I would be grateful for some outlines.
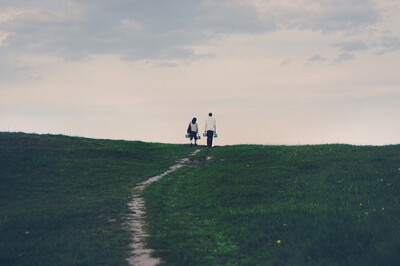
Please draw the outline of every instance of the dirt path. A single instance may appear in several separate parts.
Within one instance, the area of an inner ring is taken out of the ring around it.
[[[132,241],[130,245],[133,249],[131,257],[128,258],[129,265],[142,266],[150,266],[159,264],[161,262],[159,258],[155,258],[151,257],[152,249],[145,249],[145,238],[148,236],[144,230],[143,225],[145,216],[144,207],[144,201],[141,196],[141,192],[150,184],[160,179],[166,175],[184,166],[189,162],[189,158],[183,158],[179,162],[163,173],[159,175],[152,177],[147,180],[143,182],[138,184],[135,188],[136,192],[131,201],[128,205],[132,213],[128,217],[128,222],[133,232]],[[200,149],[195,150],[190,156],[194,155],[200,151]]]

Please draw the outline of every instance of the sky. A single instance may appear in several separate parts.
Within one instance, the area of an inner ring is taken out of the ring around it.
[[[218,138],[214,140],[216,145],[246,144],[291,145],[341,143],[360,145],[383,145],[400,143],[400,3],[396,0],[140,0],[34,0],[0,0],[0,131],[71,135],[93,138],[136,140],[149,142],[186,143],[185,134],[188,123],[196,116],[201,132],[208,114],[212,112],[217,122]],[[204,138],[198,143],[206,144]]]

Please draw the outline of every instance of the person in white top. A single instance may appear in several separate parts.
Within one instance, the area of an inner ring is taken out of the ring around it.
[[[197,146],[197,140],[198,126],[196,120],[197,122],[197,118],[195,117],[194,117],[189,125],[190,126],[190,130],[189,134],[190,138],[190,144],[192,147],[192,140],[194,137],[195,146]]]
[[[216,128],[216,120],[212,117],[212,113],[209,113],[209,117],[206,119],[205,124],[205,131],[207,135],[207,145],[208,147],[212,147],[213,137],[214,133],[217,133]]]

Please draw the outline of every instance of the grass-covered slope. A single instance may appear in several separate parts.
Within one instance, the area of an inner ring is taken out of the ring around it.
[[[346,145],[319,145],[315,146],[247,146],[217,147],[208,151],[213,160],[201,162],[197,167],[180,169],[148,187],[145,197],[148,214],[149,243],[163,259],[167,265],[400,265],[400,146],[370,147],[361,147]]]
[[[129,230],[125,224],[125,216],[128,211],[127,203],[132,195],[132,190],[138,182],[164,171],[178,159],[187,155],[191,149],[180,145],[152,144],[148,143],[89,139],[60,136],[0,133],[0,265],[124,265],[129,245]]]

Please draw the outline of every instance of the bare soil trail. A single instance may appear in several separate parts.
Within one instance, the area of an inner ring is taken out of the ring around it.
[[[189,158],[182,159],[176,164],[170,167],[168,170],[161,174],[150,178],[145,181],[138,184],[135,188],[135,193],[132,198],[132,201],[128,205],[132,213],[128,217],[128,222],[131,229],[133,233],[132,240],[130,245],[133,250],[131,255],[128,259],[129,265],[142,266],[151,266],[159,264],[162,261],[158,258],[151,257],[152,249],[146,248],[145,238],[148,236],[144,230],[144,220],[145,216],[144,205],[144,201],[141,196],[141,192],[150,184],[160,179],[170,173],[188,164]],[[202,149],[197,149],[189,155],[192,156],[199,152]]]

